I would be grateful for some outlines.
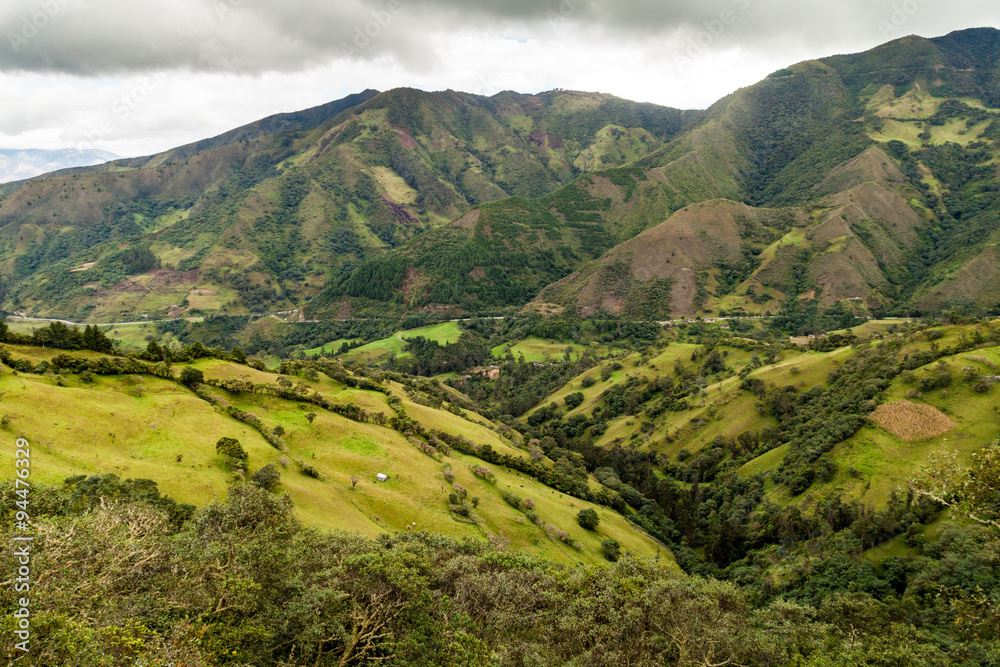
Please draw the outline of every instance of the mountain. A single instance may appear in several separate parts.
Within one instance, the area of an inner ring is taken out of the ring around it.
[[[587,168],[614,166],[653,154],[700,114],[630,102],[606,95],[558,91],[529,96],[506,92],[489,98],[453,92],[431,93],[402,89],[381,93],[371,91],[304,112],[274,117],[211,139],[148,157],[116,161],[96,168],[76,169],[8,187],[0,206],[0,274],[4,279],[4,307],[95,320],[127,313],[190,314],[288,309],[303,305],[330,283],[365,261],[459,217],[478,205],[510,197],[537,197],[574,180]]]
[[[0,184],[27,179],[50,172],[75,167],[96,165],[118,159],[117,155],[106,151],[91,149],[86,150],[74,149],[48,150],[34,149],[0,149]]]
[[[800,302],[827,309],[841,302],[870,313],[934,311],[956,307],[989,312],[1000,305],[996,168],[1000,31],[976,28],[929,40],[911,35],[860,54],[834,56],[791,65],[697,113],[635,103],[605,95],[560,91],[532,95],[504,92],[489,98],[455,92],[369,91],[303,112],[275,116],[204,141],[156,155],[76,169],[0,188],[0,272],[3,308],[94,322],[137,314],[168,316],[303,309],[308,317],[397,316],[409,311],[483,313],[522,308],[551,313],[566,309],[654,317],[773,312]]]
[[[1000,305],[997,245],[1000,233],[995,211],[1000,110],[994,108],[1000,92],[995,74],[1000,57],[1000,31],[977,28],[933,39],[909,36],[864,53],[803,62],[780,71],[719,101],[665,147],[624,167],[592,173],[544,197],[482,205],[449,226],[421,236],[406,247],[375,258],[329,288],[311,306],[317,313],[400,307],[482,311],[532,302],[531,309],[552,313],[568,307],[636,316],[777,310],[788,298],[815,299],[825,308],[844,298],[871,312],[936,310],[957,306],[987,311]]]

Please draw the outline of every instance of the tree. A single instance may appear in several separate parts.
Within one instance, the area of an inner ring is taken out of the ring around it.
[[[151,339],[148,343],[145,354],[142,356],[149,361],[162,361],[165,357],[162,349],[156,341]]]
[[[113,351],[113,344],[106,334],[95,325],[86,325],[83,335],[83,348],[99,352],[109,353]]]
[[[580,526],[587,530],[594,531],[600,523],[600,518],[595,510],[591,508],[587,508],[580,511],[577,516],[577,520]]]
[[[945,452],[932,456],[931,465],[920,478],[910,480],[910,487],[916,493],[936,501],[962,514],[975,522],[1000,529],[1000,440],[997,440],[972,455],[972,463],[964,469],[957,464],[957,452]]]
[[[228,463],[237,469],[246,470],[248,458],[248,454],[241,445],[237,439],[229,437],[222,437],[217,441],[216,448],[217,453],[225,457]]]
[[[182,369],[180,377],[180,382],[188,387],[193,388],[197,385],[204,382],[203,372],[196,368],[190,367],[186,367]]]
[[[356,475],[352,475],[350,476],[351,488],[353,492],[360,480],[358,476]]]
[[[565,404],[567,409],[571,410],[577,407],[582,403],[584,399],[584,395],[580,392],[575,392],[570,394],[565,397]]]
[[[248,364],[245,354],[239,346],[233,346],[231,353],[231,359],[236,363],[244,365]]]
[[[317,416],[316,413],[311,412],[306,414],[306,417],[310,424],[312,424],[314,420]]]
[[[280,472],[274,464],[270,463],[265,466],[256,472],[250,477],[250,481],[260,487],[267,491],[272,491],[280,482]]]

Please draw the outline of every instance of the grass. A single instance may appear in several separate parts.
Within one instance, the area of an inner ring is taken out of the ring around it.
[[[395,357],[405,357],[409,353],[404,353],[405,339],[420,337],[435,341],[442,345],[457,343],[461,333],[457,322],[446,322],[440,324],[404,331],[397,332],[388,338],[372,342],[354,349],[339,357],[348,360],[354,360],[367,361],[372,359],[390,356]],[[320,347],[306,352],[308,354],[316,354]],[[334,343],[328,343],[324,348]],[[338,343],[343,341],[334,341]]]
[[[596,356],[603,356],[609,352],[610,347],[598,345],[588,346],[567,342],[562,342],[534,337],[529,337],[514,344],[508,343],[494,347],[491,351],[494,358],[504,358],[508,352],[516,359],[523,355],[526,362],[530,363],[535,362],[561,361],[564,357],[567,348],[570,348],[570,355],[572,360],[577,360],[588,351]]]
[[[483,462],[457,453],[438,461],[426,455],[396,431],[370,424],[360,424],[315,407],[269,396],[220,392],[230,403],[257,414],[269,429],[281,425],[289,462],[254,429],[225,415],[176,382],[150,377],[97,377],[91,384],[67,374],[68,386],[57,386],[55,376],[0,373],[1,413],[12,416],[3,441],[11,457],[16,437],[22,433],[32,444],[32,481],[57,484],[70,475],[115,473],[123,478],[152,478],[167,496],[201,506],[225,494],[233,476],[215,451],[214,444],[221,437],[236,437],[249,454],[251,472],[273,462],[282,473],[279,491],[290,494],[299,520],[320,528],[356,531],[371,536],[413,527],[459,538],[487,539],[495,535],[515,548],[566,563],[601,563],[600,541],[612,536],[629,552],[673,560],[663,547],[607,508],[595,507],[603,521],[595,534],[582,530],[574,519],[580,509],[593,506],[560,493],[522,475],[490,466],[498,477],[496,486],[478,479],[468,469]],[[525,455],[504,442],[482,416],[469,415],[479,423],[407,400],[401,386],[390,387],[401,398],[408,413],[429,427],[465,437],[508,454]],[[505,503],[498,493],[501,487],[535,498],[539,514],[582,545],[581,552],[552,539]],[[323,375],[314,383],[291,377],[330,398],[391,414],[384,393],[348,389]],[[448,508],[448,486],[441,472],[448,462],[458,481],[479,499],[477,524],[458,521]],[[279,376],[218,360],[200,360],[196,365],[209,378],[244,377],[254,382],[275,382]],[[38,361],[63,353],[58,350],[9,346],[15,356]],[[298,472],[295,460],[316,467],[324,477],[316,480]],[[389,483],[376,483],[375,477],[379,472],[390,475]],[[359,477],[357,488],[351,490],[351,475]],[[317,413],[311,424],[307,412]],[[95,353],[73,353],[88,358]]]
[[[329,342],[324,345],[315,348],[304,350],[304,354],[308,356],[334,356],[338,354],[341,348],[344,343],[353,344],[359,341],[356,339],[340,339]]]

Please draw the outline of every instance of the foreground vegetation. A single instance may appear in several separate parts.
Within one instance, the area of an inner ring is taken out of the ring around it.
[[[96,326],[80,331],[56,323],[29,335],[5,333],[2,428],[33,440],[36,481],[50,484],[34,500],[40,552],[35,664],[313,665],[317,664],[616,665],[630,664],[987,665],[996,662],[1000,590],[994,448],[982,449],[997,434],[989,381],[1000,361],[1000,327],[952,314],[943,321],[866,325],[793,344],[787,334],[826,320],[789,313],[769,322],[683,323],[668,331],[653,323],[537,317],[466,321],[417,330],[434,338],[397,336],[399,355],[372,366],[323,358],[284,361],[274,374],[237,346],[228,351],[194,342],[123,353]],[[519,340],[564,351],[535,364],[506,351]],[[445,383],[425,375],[493,359],[499,376],[452,372]],[[939,442],[946,436],[959,452],[938,465]],[[12,532],[13,491],[6,486],[4,531]],[[377,485],[370,478],[384,470],[393,478]]]
[[[762,607],[733,583],[679,575],[656,561],[629,557],[599,568],[566,568],[477,541],[458,542],[424,533],[401,533],[374,540],[354,534],[318,532],[294,521],[289,500],[249,484],[240,484],[178,525],[150,502],[92,487],[77,481],[62,488],[36,488],[37,538],[33,560],[37,581],[31,625],[35,632],[31,653],[16,664],[49,665],[339,665],[381,663],[395,665],[919,665],[990,664],[999,657],[995,643],[1000,619],[982,584],[994,587],[1000,541],[994,532],[953,529],[912,563],[895,563],[885,568],[893,583],[875,594],[852,589],[808,600],[791,594]],[[852,556],[847,552],[822,563],[826,581],[844,580]],[[15,604],[7,585],[0,594],[7,609]],[[1,632],[11,637],[13,618],[6,614]],[[7,507],[14,492],[10,483],[1,489]],[[10,515],[2,522],[4,538],[12,536]]]

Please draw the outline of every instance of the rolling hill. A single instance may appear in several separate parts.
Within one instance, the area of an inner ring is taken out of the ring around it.
[[[528,452],[508,439],[488,419],[442,402],[409,382],[369,382],[336,366],[321,374],[308,364],[291,364],[281,376],[221,359],[201,358],[180,369],[201,373],[202,385],[178,384],[176,372],[133,362],[113,371],[108,358],[92,352],[68,352],[12,345],[6,349],[4,363],[21,370],[0,375],[5,429],[31,441],[34,481],[58,485],[67,477],[115,475],[122,479],[153,479],[161,492],[179,502],[203,507],[243,476],[215,447],[219,438],[236,438],[248,455],[247,477],[269,465],[281,472],[279,491],[290,495],[299,521],[326,530],[348,530],[370,536],[412,529],[461,538],[498,539],[527,552],[565,563],[602,561],[601,540],[616,539],[627,552],[669,558],[668,552],[616,512],[546,486],[538,476],[483,460],[475,453],[487,448],[486,458],[505,456],[528,462]],[[576,513],[590,506],[601,518],[600,532],[586,531],[577,524]],[[393,428],[383,417],[405,415],[426,430],[426,436],[414,436],[412,425]],[[528,515],[505,497],[531,498]],[[378,473],[388,474],[388,482],[377,482]],[[539,464],[551,470],[551,460]],[[325,408],[315,402],[325,397]]]

